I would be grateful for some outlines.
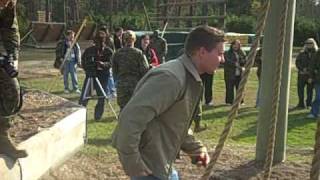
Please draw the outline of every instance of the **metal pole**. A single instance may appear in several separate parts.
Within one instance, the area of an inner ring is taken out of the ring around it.
[[[271,9],[267,19],[266,29],[265,30],[262,54],[262,68],[261,83],[260,112],[258,117],[257,130],[256,156],[256,160],[263,162],[266,158],[266,154],[267,150],[271,117],[272,97],[273,88],[273,76],[275,72],[276,59],[278,47],[278,36],[279,32],[275,30],[280,22],[281,11],[283,4],[282,0],[271,0]],[[295,8],[296,0],[290,0],[289,7],[286,30],[286,38],[285,42],[286,46],[284,50],[284,61],[283,65],[280,95],[280,101],[275,148],[274,157],[274,163],[283,162],[285,158],[287,130],[288,108],[289,90],[291,70],[290,68],[291,64],[293,38],[294,20]]]

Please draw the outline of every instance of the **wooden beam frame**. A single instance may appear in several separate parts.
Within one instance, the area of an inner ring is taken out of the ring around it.
[[[172,16],[164,17],[166,16],[160,17],[150,17],[151,22],[152,21],[161,20],[196,20],[213,19],[223,19],[226,17],[223,15],[219,16],[215,15],[210,15],[212,16]]]
[[[168,3],[163,3],[158,6],[161,7],[176,6],[187,6],[199,4],[208,3],[222,4],[226,3],[226,0],[211,0],[201,1],[197,0],[199,1],[189,2],[184,2]]]

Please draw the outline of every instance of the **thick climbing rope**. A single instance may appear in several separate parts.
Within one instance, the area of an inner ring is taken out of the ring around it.
[[[271,175],[273,160],[275,143],[276,129],[278,118],[278,111],[279,105],[280,93],[282,74],[283,59],[284,55],[284,50],[286,35],[286,28],[287,16],[288,12],[289,0],[283,0],[282,10],[279,29],[278,32],[279,32],[278,37],[278,47],[276,66],[276,71],[274,77],[274,82],[272,100],[271,124],[269,135],[267,153],[264,169],[265,170],[264,175],[264,179],[269,179]]]
[[[315,136],[314,154],[313,160],[312,161],[312,165],[310,173],[310,180],[318,180],[320,174],[319,169],[320,171],[320,121],[318,118],[317,123],[317,130]]]
[[[238,113],[239,108],[241,101],[242,101],[246,83],[247,83],[249,76],[252,65],[253,66],[257,50],[260,44],[260,40],[265,27],[265,24],[267,16],[269,12],[270,6],[270,0],[265,0],[261,8],[261,13],[258,19],[258,23],[256,29],[256,37],[251,47],[251,49],[248,55],[248,59],[245,65],[245,70],[238,89],[237,91],[235,100],[233,104],[230,112],[228,115],[228,119],[225,125],[225,127],[223,131],[220,136],[219,141],[216,147],[215,148],[215,152],[212,154],[211,159],[205,171],[205,172],[201,178],[203,180],[208,180],[213,172],[213,169],[215,164],[221,153],[224,146],[226,140],[231,130],[231,128],[236,117]]]

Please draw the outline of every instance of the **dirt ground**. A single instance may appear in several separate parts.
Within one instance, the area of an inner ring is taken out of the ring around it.
[[[55,123],[59,118],[65,115],[72,110],[73,104],[63,99],[36,91],[28,91],[25,96],[26,101],[22,110],[18,117],[18,120],[11,132],[15,138],[16,142],[20,142],[25,139],[44,128],[48,127]],[[105,152],[95,155],[85,155],[85,153],[79,152],[43,177],[43,180],[92,180],[96,179],[100,180],[115,180],[128,179],[123,171],[115,153]],[[234,179],[238,180],[255,179],[260,179],[262,171],[261,166],[253,161],[255,151],[255,147],[233,146],[227,146],[224,150],[214,170],[214,175],[210,178],[213,180],[223,180]],[[311,159],[313,154],[311,149],[292,149],[288,151],[288,155],[292,155],[302,157],[300,161],[289,161],[279,164],[274,167],[271,179],[295,179],[300,180],[309,179],[310,165]],[[21,78],[53,77],[58,72],[52,68],[51,62],[35,60],[22,53],[28,61],[20,61],[21,73]],[[204,168],[199,168],[190,164],[190,159],[183,154],[181,159],[176,161],[175,166],[182,180],[188,180],[199,179],[204,172]],[[28,124],[19,124],[23,120]],[[42,55],[47,58],[46,52]],[[34,67],[40,68],[35,71]]]
[[[127,179],[116,156],[108,154],[102,154],[97,157],[88,156],[78,153],[75,156],[43,178],[43,180],[77,179],[81,180],[90,179],[97,179],[102,180],[106,179],[110,180]],[[262,179],[262,168],[261,164],[256,163],[247,156],[254,153],[254,147],[226,147],[223,152],[216,165],[211,180],[251,180]],[[275,165],[273,168],[271,179],[278,180],[302,180],[309,179],[310,162],[306,161],[307,162],[287,162]],[[176,161],[174,167],[178,170],[180,178],[183,180],[188,180],[199,179],[204,172],[205,168],[199,168],[191,164],[189,158],[183,155],[181,159]],[[312,150],[294,150],[294,152],[289,152],[302,156],[310,157]]]
[[[48,94],[44,92],[36,90],[25,90],[24,95],[24,100],[23,105],[21,110],[15,118],[12,126],[9,131],[11,136],[17,144],[27,139],[33,135],[41,131],[46,128],[50,127],[58,121],[72,112],[77,105],[67,100],[51,94]]]

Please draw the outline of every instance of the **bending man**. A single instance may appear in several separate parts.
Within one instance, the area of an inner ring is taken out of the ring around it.
[[[113,135],[113,145],[117,150],[120,161],[126,174],[130,176],[132,180],[147,178],[153,180],[162,179],[166,180],[176,177],[177,173],[172,166],[180,149],[190,155],[193,163],[199,164],[206,166],[209,161],[209,157],[205,147],[201,142],[194,139],[192,133],[189,129],[193,115],[196,110],[199,101],[202,95],[202,84],[200,75],[204,73],[210,73],[217,69],[220,63],[224,61],[224,33],[216,28],[205,26],[199,26],[192,31],[187,38],[185,45],[185,53],[177,59],[161,65],[157,68],[150,70],[139,82],[131,99],[120,114],[118,126],[117,126]]]

